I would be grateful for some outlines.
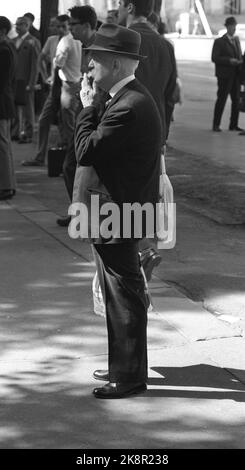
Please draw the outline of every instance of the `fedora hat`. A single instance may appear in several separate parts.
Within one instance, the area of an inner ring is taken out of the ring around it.
[[[146,58],[146,56],[139,55],[140,46],[141,42],[141,38],[140,34],[132,30],[122,26],[116,24],[110,23],[104,23],[98,30],[95,37],[94,43],[90,47],[85,48],[86,50],[106,52],[114,53],[122,55],[138,60]]]

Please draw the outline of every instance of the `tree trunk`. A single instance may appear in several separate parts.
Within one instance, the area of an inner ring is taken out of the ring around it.
[[[41,0],[41,23],[40,27],[41,37],[41,42],[42,46],[43,46],[48,36],[49,25],[50,19],[51,18],[58,15],[58,6],[59,0]]]

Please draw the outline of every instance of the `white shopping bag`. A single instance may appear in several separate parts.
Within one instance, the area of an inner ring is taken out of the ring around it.
[[[162,153],[161,160],[161,170],[159,186],[159,201],[157,211],[157,245],[158,249],[170,249],[174,247],[176,242],[176,206],[174,202],[174,194],[172,185],[166,173],[165,158]]]

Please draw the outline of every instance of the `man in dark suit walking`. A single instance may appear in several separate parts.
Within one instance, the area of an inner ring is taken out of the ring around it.
[[[242,53],[239,38],[235,36],[236,26],[236,19],[233,17],[228,17],[225,22],[227,33],[214,41],[212,53],[212,60],[215,64],[215,73],[217,77],[218,85],[217,100],[215,105],[213,121],[213,132],[221,132],[220,124],[228,95],[230,95],[232,103],[229,130],[232,131],[243,131],[238,127],[239,110],[238,106],[239,102],[240,80],[240,72],[242,61]]]
[[[0,200],[10,199],[14,196],[16,185],[14,169],[14,165],[11,144],[10,130],[11,120],[14,116],[14,92],[13,88],[14,84],[15,66],[15,60],[14,53],[7,35],[11,29],[11,24],[7,17],[0,16],[0,87]]]
[[[83,81],[81,95],[83,109],[78,117],[75,135],[75,146],[78,165],[74,186],[74,201],[83,202],[79,194],[79,175],[94,173],[98,178],[104,189],[101,193],[95,188],[88,177],[87,183],[82,182],[80,188],[83,193],[99,195],[102,202],[104,197],[114,202],[121,211],[126,203],[138,203],[142,206],[146,203],[156,204],[158,200],[160,161],[162,140],[160,117],[154,100],[144,87],[135,78],[135,71],[139,62],[140,35],[136,32],[115,24],[104,24],[98,31],[94,44],[88,48],[92,55],[90,66],[95,86],[91,89],[86,75]],[[100,370],[93,372],[96,379],[110,381],[105,385],[94,390],[95,398],[120,398],[145,391],[147,378],[147,343],[146,336],[147,314],[147,301],[143,276],[141,272],[138,251],[138,241],[132,234],[129,238],[118,237],[109,239],[101,238],[93,245],[100,284],[104,286],[103,291],[106,313],[108,336],[108,370]],[[101,99],[96,88],[98,87],[110,94],[110,100],[101,117],[98,111],[101,107]],[[145,236],[145,224],[142,222],[142,236]],[[122,231],[127,228],[124,222]]]
[[[173,55],[173,51],[166,39],[162,37],[152,29],[151,25],[147,20],[148,16],[153,12],[154,0],[119,0],[119,13],[118,18],[119,24],[126,23],[126,26],[137,32],[141,35],[141,42],[140,53],[146,56],[146,59],[140,63],[136,73],[136,77],[147,89],[151,93],[156,103],[162,120],[163,140],[164,145],[168,136],[168,131],[166,117],[169,112],[168,109],[169,103],[176,85],[176,80],[177,76],[175,59]]]
[[[17,59],[16,74],[16,83],[15,102],[17,109],[16,121],[12,133],[12,138],[19,141],[19,143],[30,143],[33,137],[35,120],[34,97],[34,91],[38,76],[38,57],[40,50],[40,44],[37,39],[30,35],[29,30],[29,22],[27,17],[19,17],[16,21],[16,31],[18,35],[17,37],[11,40],[16,50]]]
[[[147,89],[151,94],[158,108],[161,119],[162,127],[162,144],[165,145],[168,135],[171,116],[173,111],[172,98],[176,86],[177,72],[174,51],[172,47],[168,41],[153,30],[147,19],[153,10],[154,0],[119,0],[118,20],[119,24],[124,24],[131,29],[139,33],[141,37],[141,42],[140,53],[146,57],[145,61],[141,61],[136,71],[136,77]],[[156,248],[156,244],[152,241],[145,239],[140,244],[141,262],[148,282],[151,278],[153,269],[158,266],[162,259]]]

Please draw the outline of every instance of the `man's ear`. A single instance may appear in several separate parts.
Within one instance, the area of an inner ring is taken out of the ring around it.
[[[118,73],[121,69],[121,62],[119,58],[115,57],[113,60],[113,71],[115,74],[119,74]]]
[[[131,3],[129,3],[127,7],[128,13],[128,14],[132,14],[130,15],[134,14],[135,10],[135,6]]]

